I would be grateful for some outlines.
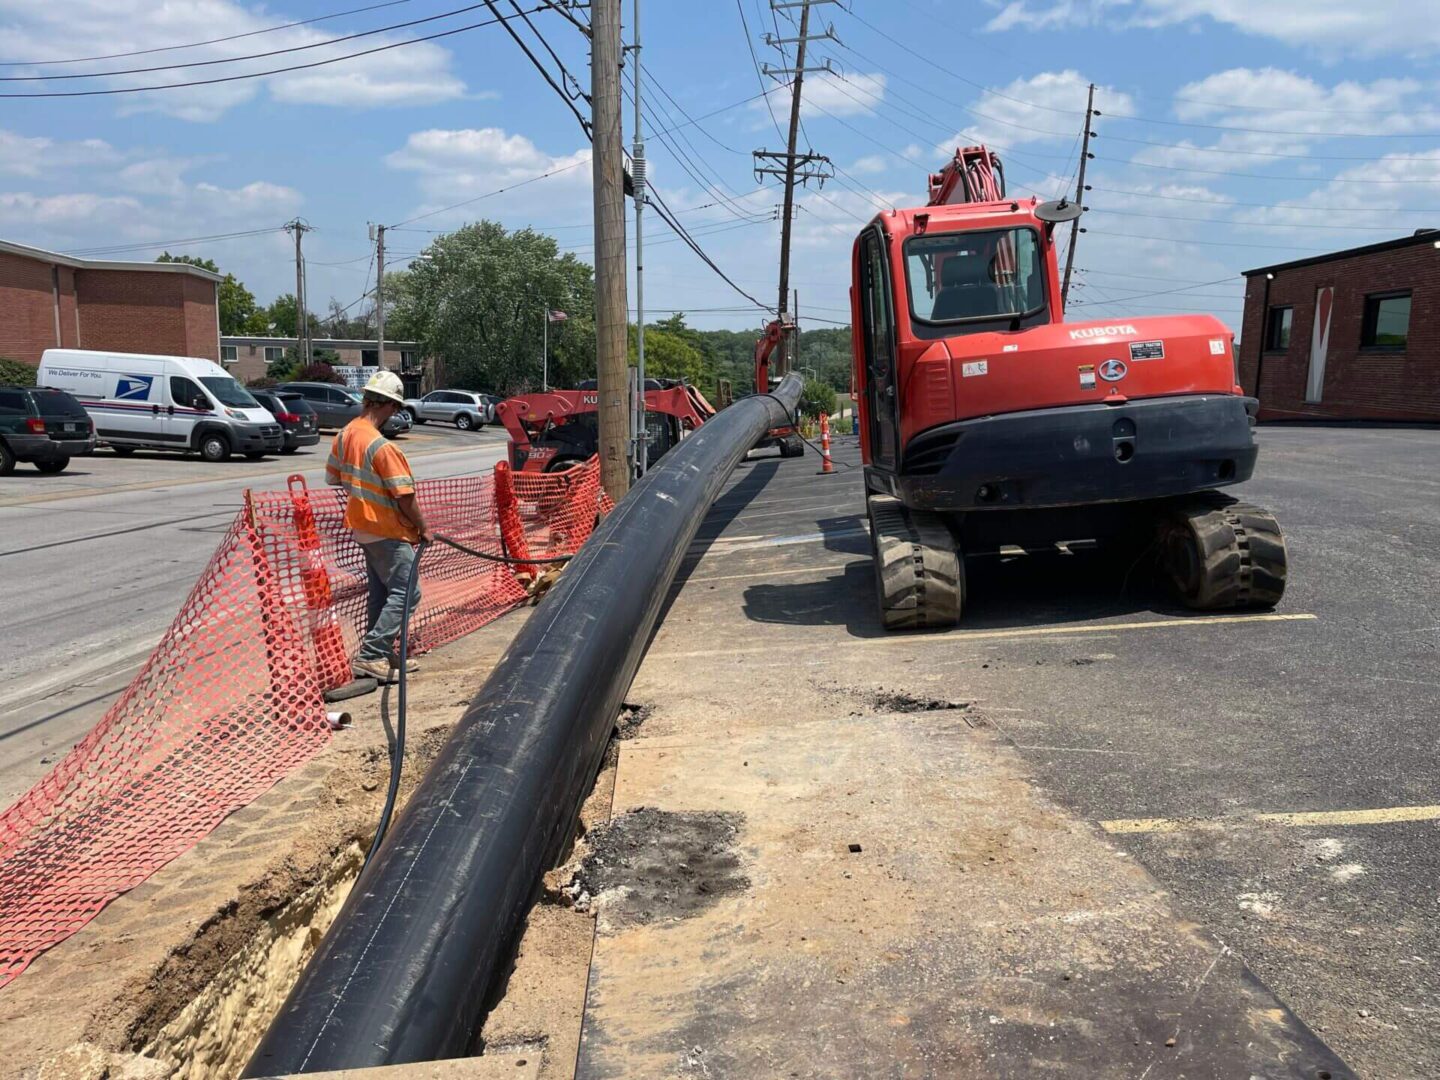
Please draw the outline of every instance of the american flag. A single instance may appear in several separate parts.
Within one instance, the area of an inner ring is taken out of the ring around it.
[[[568,320],[568,314],[562,311],[554,310],[548,310],[547,317],[549,322],[563,322]]]

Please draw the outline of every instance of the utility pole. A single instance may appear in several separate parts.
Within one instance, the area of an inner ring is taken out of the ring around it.
[[[373,230],[376,243],[376,275],[375,304],[377,328],[377,352],[378,362],[381,368],[385,368],[385,324],[383,280],[385,269],[385,237],[386,225],[377,225]]]
[[[634,117],[631,157],[635,224],[637,336],[637,378],[633,414],[635,476],[644,476],[648,461],[645,385],[646,376],[644,291],[643,286],[643,212],[646,196],[647,167],[643,137],[641,102],[641,53],[640,0],[633,0],[633,42],[632,46]]]
[[[1084,124],[1082,145],[1078,171],[1075,204],[1083,208],[1083,194],[1086,189],[1084,184],[1087,162],[1093,156],[1088,149],[1090,140],[1095,134],[1091,129],[1092,116],[1100,115],[1094,109],[1095,84],[1090,84],[1088,89],[1087,106]],[[1081,230],[1078,217],[1072,224],[1062,286],[1062,312],[1068,305],[1068,294],[1078,235]]]
[[[833,28],[828,28],[824,35],[809,36],[810,6],[819,3],[830,3],[838,0],[771,0],[772,11],[781,11],[797,7],[801,9],[798,38],[788,39],[767,36],[766,43],[778,48],[793,42],[797,46],[794,68],[763,68],[768,76],[791,75],[791,98],[786,149],[783,154],[760,150],[752,155],[759,161],[783,161],[783,168],[756,167],[756,175],[780,175],[784,178],[778,299],[778,313],[782,328],[781,348],[777,368],[780,375],[788,373],[793,361],[795,325],[790,303],[789,266],[794,208],[794,189],[797,179],[803,183],[814,177],[820,185],[834,174],[826,170],[830,162],[826,157],[810,152],[798,154],[797,149],[804,76],[807,70],[834,71],[829,61],[816,68],[807,69],[805,61],[808,42],[812,40],[834,40]]]
[[[594,209],[597,379],[599,446],[602,485],[613,501],[618,503],[630,488],[630,404],[628,380],[625,228],[620,84],[621,66],[621,0],[593,0],[591,7],[591,66],[593,146],[592,165]]]
[[[304,233],[312,229],[298,217],[285,226],[286,231],[293,233],[295,241],[297,328],[297,350],[301,368],[308,366],[311,361],[311,351],[305,293],[305,267],[302,249],[302,238]]]

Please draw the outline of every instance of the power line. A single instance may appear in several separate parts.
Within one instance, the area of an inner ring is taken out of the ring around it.
[[[1196,286],[1218,284],[1219,282],[1204,282],[1197,279],[1182,279],[1151,274],[1128,274],[1120,272],[1095,270],[1086,268],[1076,268],[1076,273],[1091,274],[1099,274],[1103,276],[1111,276],[1136,279],[1147,281],[1160,281],[1177,282]],[[1241,286],[1244,282],[1232,279],[1227,280],[1234,280],[1235,285]],[[1234,278],[1239,278],[1237,273]]]
[[[1113,162],[1122,166],[1155,169],[1172,172],[1202,174],[1277,181],[1301,181],[1309,183],[1340,183],[1385,185],[1406,184],[1431,184],[1435,182],[1433,177],[1414,179],[1355,178],[1338,176],[1330,177],[1314,177],[1249,173],[1220,170],[1211,170],[1187,166],[1169,166],[1135,160],[1128,161],[1097,155],[1097,159]]]
[[[64,253],[80,257],[93,257],[137,251],[150,250],[185,244],[207,242],[215,242],[267,234],[282,231],[282,225],[268,228],[240,231],[223,234],[189,237],[154,242],[104,246],[69,250]]]
[[[1211,218],[1165,215],[1156,215],[1130,211],[1099,208],[1094,212],[1098,213],[1165,221],[1174,221],[1220,225],[1239,228],[1247,228],[1254,227],[1287,229],[1360,231],[1367,232],[1383,232],[1389,230],[1382,226],[1348,225],[1333,225],[1308,222],[1300,223],[1267,222],[1259,221],[1239,221]]]
[[[574,169],[589,162],[589,158],[585,157],[570,164],[538,175],[450,205],[414,216],[388,228],[397,229],[416,221],[422,220],[490,198],[495,196]]]
[[[773,313],[774,309],[762,303],[741,287],[723,271],[703,249],[672,216],[657,189],[650,188],[655,203],[658,216],[679,236],[683,239],[695,254],[733,289],[762,310]]]
[[[1235,248],[1239,247],[1269,250],[1314,252],[1319,253],[1328,249],[1303,247],[1288,245],[1269,245],[1185,239],[1171,236],[1154,236],[1087,228],[1088,233],[1144,240],[1153,240],[1182,245],[1193,245]]]
[[[307,51],[330,46],[395,30],[428,23],[468,12],[486,6],[483,2],[438,14],[298,46],[293,46],[252,54],[146,67],[86,73],[72,73],[52,75],[0,76],[0,82],[23,82],[86,79],[214,66]]]
[[[183,50],[258,36],[281,30],[304,26],[337,18],[409,3],[413,0],[387,0],[380,3],[272,26],[256,30],[193,42],[78,58],[28,61],[0,61],[0,67],[35,67],[73,64]]]
[[[745,39],[765,103],[778,137],[783,140],[785,138],[774,112],[769,96],[770,90],[766,85],[744,10],[742,0],[736,0],[736,4],[741,20]]]
[[[436,33],[386,44],[357,52],[296,65],[216,78],[145,86],[73,91],[60,91],[9,93],[0,94],[0,98],[68,98],[138,93],[169,89],[221,84],[302,70],[308,70],[416,44],[452,36],[505,21],[503,17],[478,22]],[[542,9],[534,8],[531,13]]]
[[[1235,201],[1226,201],[1222,206],[1273,209],[1294,209],[1310,211],[1360,213],[1412,213],[1435,214],[1440,213],[1440,208],[1372,207],[1344,207],[1262,203]],[[1194,205],[1205,205],[1207,200],[1198,200],[1191,196],[1166,195],[1157,192],[1112,188],[1092,184],[1092,190],[1125,195],[1188,203]]]

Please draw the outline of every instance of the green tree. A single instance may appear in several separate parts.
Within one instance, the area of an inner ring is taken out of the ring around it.
[[[821,414],[830,415],[836,412],[837,398],[834,388],[828,383],[813,379],[805,379],[797,411],[802,416],[818,419]]]
[[[510,394],[540,385],[543,315],[546,308],[567,312],[568,320],[550,325],[550,382],[563,387],[593,376],[595,366],[593,269],[570,254],[560,254],[555,239],[528,229],[508,232],[496,222],[482,221],[437,238],[426,250],[429,259],[417,262],[408,270],[387,276],[387,307],[394,296],[393,315],[387,313],[387,336],[418,340],[425,351],[441,360],[452,386]]]
[[[686,336],[664,328],[663,324],[647,325],[645,334],[647,378],[682,378],[696,384],[706,384],[708,373],[703,352],[689,342]],[[637,329],[633,324],[629,326],[628,361],[633,367],[638,361]]]
[[[233,274],[225,273],[217,288],[220,331],[223,336],[247,333],[246,326],[259,309],[256,298]],[[222,272],[212,259],[185,255],[173,256],[165,251],[156,261],[189,264],[218,274]]]

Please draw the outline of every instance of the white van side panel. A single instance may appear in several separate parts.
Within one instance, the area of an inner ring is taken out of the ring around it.
[[[47,350],[42,357],[37,380],[38,384],[66,390],[77,398],[92,418],[99,438],[124,445],[163,446],[173,445],[165,429],[167,357],[115,354],[76,350]]]

